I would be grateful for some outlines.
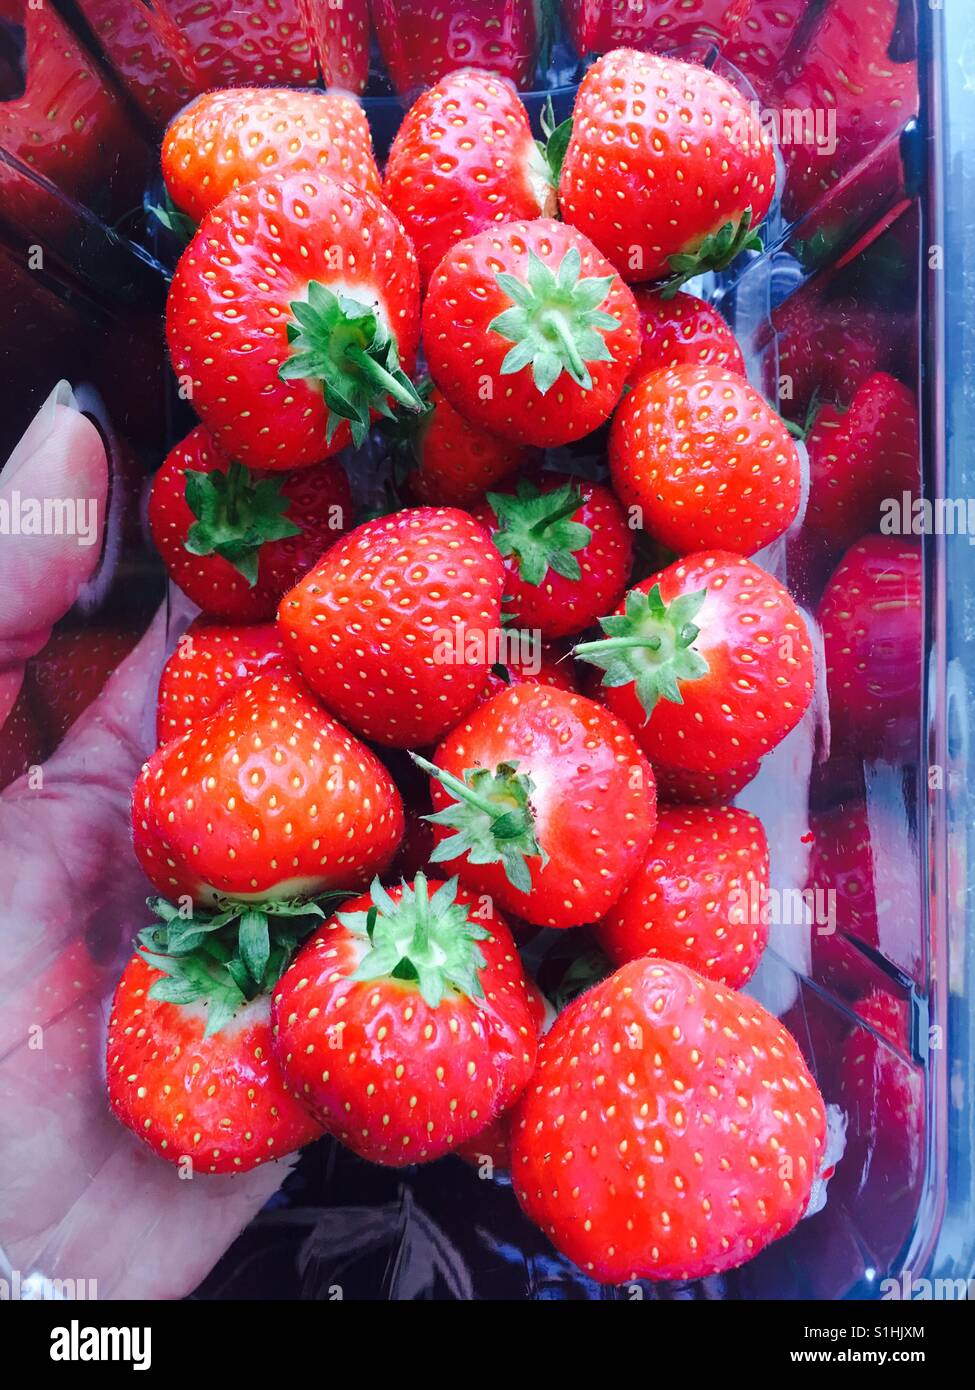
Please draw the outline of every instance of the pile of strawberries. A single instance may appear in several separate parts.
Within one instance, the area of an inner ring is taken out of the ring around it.
[[[515,1197],[561,1251],[600,1280],[694,1278],[738,1266],[801,1219],[825,1157],[826,1108],[793,1037],[741,988],[756,970],[768,929],[748,911],[748,887],[768,882],[768,843],[757,817],[727,804],[807,711],[815,684],[810,632],[789,591],[749,557],[786,533],[800,512],[800,458],[789,430],[746,380],[739,346],[718,313],[679,286],[750,248],[775,194],[775,154],[735,88],[703,67],[618,49],[588,69],[570,120],[537,145],[514,87],[476,68],[445,75],[407,112],[381,179],[361,108],[333,92],[234,89],[197,97],[168,128],[162,166],[173,207],[196,224],[170,287],[166,329],[175,377],[201,419],[156,475],[149,515],[170,576],[202,610],[169,659],[159,688],[158,745],[133,790],[134,850],[160,897],[114,998],[107,1049],[109,1098],[117,1116],[162,1157],[210,1175],[244,1171],[328,1134],[377,1164],[412,1165],[455,1153],[510,1169]],[[519,955],[533,931],[591,926],[608,959],[607,973],[554,1016]],[[396,460],[388,505],[356,518],[353,503],[378,426]],[[602,481],[544,467],[544,452],[595,435],[587,445],[609,461]]]

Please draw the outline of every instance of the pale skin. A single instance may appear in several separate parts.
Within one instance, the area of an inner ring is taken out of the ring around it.
[[[175,1299],[191,1292],[280,1184],[294,1160],[284,1160],[239,1176],[181,1178],[178,1168],[157,1158],[114,1119],[107,1105],[103,1083],[106,1018],[114,986],[138,930],[146,924],[145,898],[150,890],[133,855],[129,822],[130,787],[151,747],[156,682],[166,654],[166,614],[161,609],[140,642],[41,770],[41,786],[23,778],[0,794],[0,1252],[0,1277],[96,1280],[97,1298]],[[21,685],[24,663],[44,646],[52,626],[71,606],[99,560],[99,546],[81,547],[73,536],[0,536],[0,725]],[[41,409],[0,475],[0,495],[95,497],[103,516],[108,464],[98,431],[75,409],[69,388],[61,387]]]

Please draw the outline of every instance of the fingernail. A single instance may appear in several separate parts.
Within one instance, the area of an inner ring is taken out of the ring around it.
[[[58,407],[62,406],[78,412],[79,408],[71,383],[63,379],[57,383],[35,415],[7,461],[0,468],[5,486],[9,486],[25,463],[44,443],[55,428]]]

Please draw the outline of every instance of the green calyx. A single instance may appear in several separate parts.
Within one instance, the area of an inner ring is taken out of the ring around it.
[[[605,301],[615,276],[581,278],[581,255],[573,246],[564,255],[556,274],[530,250],[526,283],[503,271],[495,275],[498,286],[511,300],[514,306],[499,313],[487,327],[513,343],[502,362],[501,375],[512,375],[531,366],[535,388],[544,396],[565,371],[584,391],[593,388],[588,363],[614,360],[603,334],[619,327],[617,319],[597,307]]]
[[[744,212],[737,226],[733,221],[726,222],[717,232],[707,236],[695,252],[672,255],[667,259],[674,275],[660,288],[660,297],[666,300],[673,297],[687,281],[704,272],[725,270],[742,252],[762,249],[762,242],[757,232],[752,229],[753,209],[749,206]]]
[[[709,671],[708,661],[693,647],[701,629],[693,622],[706,598],[707,589],[679,596],[668,605],[663,602],[659,586],[655,584],[647,593],[635,588],[627,594],[625,613],[599,620],[607,637],[601,640],[580,644],[573,649],[576,657],[604,669],[603,686],[613,688],[632,684],[648,718],[659,700],[682,704],[681,684],[699,679]]]
[[[326,437],[328,443],[343,420],[349,422],[355,447],[360,447],[367,436],[373,411],[390,419],[394,413],[390,398],[406,411],[422,412],[425,404],[400,365],[396,341],[374,306],[332,292],[317,281],[309,282],[307,299],[293,301],[290,306],[294,319],[287,328],[291,354],[278,370],[281,380],[312,380],[320,383],[328,413]]]
[[[301,534],[301,529],[286,517],[290,499],[282,495],[284,478],[256,479],[245,466],[233,461],[226,472],[216,469],[207,472],[185,469],[185,495],[188,506],[197,519],[191,526],[184,542],[184,549],[197,556],[219,555],[235,567],[253,588],[257,581],[261,547],[267,542]]]
[[[267,901],[256,904],[226,900],[213,913],[195,905],[188,915],[161,897],[146,901],[159,920],[139,933],[139,952],[150,965],[163,972],[164,978],[156,980],[149,989],[149,998],[181,1005],[205,1001],[208,1011],[205,1037],[219,1032],[245,1003],[274,988],[297,945],[326,914],[320,904],[349,897],[344,891],[309,901]]]
[[[161,205],[149,205],[147,209],[149,215],[174,236],[182,248],[186,247],[196,234],[197,225],[190,216],[179,210],[173,202],[168,190],[164,189]]]
[[[403,882],[400,894],[395,900],[375,878],[370,889],[372,905],[367,911],[337,914],[340,921],[354,935],[367,939],[370,946],[350,979],[368,982],[386,977],[416,984],[426,1004],[436,1009],[449,991],[459,992],[470,998],[482,998],[484,993],[478,972],[487,964],[478,942],[489,937],[488,931],[471,919],[466,905],[456,902],[457,878],[443,884],[430,897],[426,877],[419,872],[412,887]]]
[[[783,422],[791,436],[796,439],[805,442],[812,430],[824,404],[820,397],[819,387],[816,387],[811,396],[804,420],[800,423],[793,421],[784,420]]]
[[[571,519],[583,504],[582,490],[570,483],[544,493],[527,479],[519,481],[516,495],[488,492],[487,498],[500,524],[493,534],[493,543],[502,556],[516,556],[520,578],[535,587],[541,584],[549,570],[570,580],[581,580],[581,569],[574,552],[584,549],[592,539],[592,529]]]
[[[423,818],[434,824],[450,827],[455,833],[437,844],[430,857],[431,864],[466,857],[472,865],[501,863],[512,886],[525,894],[532,888],[528,859],[539,858],[544,867],[549,857],[536,838],[530,800],[534,788],[530,776],[517,772],[517,763],[502,763],[492,772],[487,768],[464,769],[463,780],[412,752],[412,760],[437,781],[454,799],[450,806]]]
[[[549,94],[542,109],[540,121],[544,139],[536,143],[543,160],[547,180],[553,189],[558,190],[562,168],[572,133],[573,121],[571,117],[560,123],[556,123],[551,96]]]

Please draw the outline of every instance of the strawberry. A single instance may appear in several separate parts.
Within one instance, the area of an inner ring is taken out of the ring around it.
[[[610,470],[616,492],[654,538],[679,554],[714,548],[733,547],[742,554],[753,554],[785,532],[798,513],[801,490],[801,465],[796,446],[782,420],[744,378],[721,368],[685,366],[655,372],[639,381],[615,414],[610,435]]]
[[[576,97],[571,135],[560,177],[559,200],[563,218],[583,231],[628,281],[654,280],[670,276],[669,290],[706,270],[725,268],[743,251],[760,245],[755,230],[769,211],[776,183],[774,152],[768,136],[751,111],[747,98],[720,76],[700,66],[620,48],[603,56],[587,71]]]
[[[606,916],[595,926],[598,943],[617,965],[648,955],[684,964],[717,983],[740,989],[753,974],[767,942],[768,924],[762,922],[762,897],[755,896],[755,912],[751,894],[763,894],[769,883],[769,849],[762,821],[748,812],[728,806],[709,807],[677,807],[662,809],[643,865]]]
[[[0,726],[0,790],[15,782],[33,767],[41,765],[45,760],[48,749],[47,741],[33,708],[33,703],[27,690],[23,685],[20,692]]]
[[[331,890],[359,888],[391,860],[403,831],[402,803],[394,784],[375,756],[325,713],[295,677],[283,671],[260,673],[213,713],[151,755],[138,778],[133,793],[133,826],[136,855],[157,890],[171,897],[182,896],[201,904],[239,898],[287,900]]]
[[[189,61],[184,40],[167,15],[143,5],[132,5],[129,0],[78,0],[79,7],[110,62],[113,73],[123,81],[128,92],[153,127],[163,126],[194,95],[196,76]]]
[[[363,524],[342,540],[282,599],[278,616],[286,647],[312,689],[338,717],[363,736],[388,746],[409,747],[434,743],[476,703],[492,663],[493,640],[500,626],[504,574],[501,560],[483,528],[466,513],[451,509],[415,508]]]
[[[313,39],[325,86],[359,94],[365,90],[369,79],[369,52],[370,30],[369,0],[344,0],[322,4],[317,0],[298,0],[306,30]]]
[[[200,617],[190,624],[165,664],[160,680],[157,701],[157,740],[160,745],[176,737],[218,709],[233,694],[263,671],[286,669],[290,665],[276,624],[225,625]]]
[[[431,375],[444,394],[464,416],[494,433],[539,447],[554,447],[584,436],[607,419],[619,397],[637,351],[638,321],[633,294],[585,236],[564,224],[543,218],[491,228],[451,247],[432,278],[423,311],[423,341]]]
[[[825,1147],[825,1106],[794,1039],[761,1005],[676,963],[645,958],[631,962],[567,1006],[540,1044],[535,1077],[513,1114],[512,1179],[520,1204],[563,1254],[601,1282],[700,1278],[736,1267],[787,1232],[803,1216]]]
[[[475,1135],[515,1101],[529,1079],[535,1061],[537,1038],[527,983],[510,930],[500,916],[459,890],[456,882],[427,881],[421,873],[411,884],[388,890],[375,881],[369,894],[347,903],[300,950],[275,991],[273,1002],[274,1050],[289,1084],[327,1129],[362,1157],[391,1167],[434,1160]]]
[[[255,87],[206,92],[183,109],[165,131],[161,154],[164,182],[174,205],[198,222],[229,193],[273,173],[280,177],[301,173],[326,175],[378,196],[382,188],[366,117],[356,101],[340,93]]]
[[[419,325],[419,294],[415,256],[400,223],[372,195],[313,173],[272,176],[231,192],[208,213],[177,265],[167,303],[167,335],[172,363],[221,450],[251,468],[292,469],[318,462],[348,444],[364,442],[373,413],[391,414],[388,398],[413,411],[422,405],[406,374],[413,368]]]
[[[433,8],[424,0],[372,0],[373,23],[383,58],[396,91],[402,95],[433,85],[447,73],[464,68],[484,69],[511,80],[518,88],[530,87],[535,69],[537,41],[536,11],[533,0],[439,0]]]
[[[714,367],[745,375],[745,363],[735,336],[717,309],[683,290],[667,299],[657,290],[639,286],[634,292],[641,321],[642,345],[629,379],[633,385],[651,372],[683,366]]]
[[[819,398],[847,408],[862,383],[876,371],[890,369],[901,335],[896,329],[892,335],[890,315],[851,298],[827,299],[809,289],[789,296],[771,315],[779,350],[780,403],[789,418],[801,423]]]
[[[653,765],[660,802],[670,805],[699,804],[712,805],[730,802],[757,776],[760,764],[756,760],[738,767],[716,771],[672,768],[657,760]]]
[[[87,624],[80,627],[59,627],[28,665],[26,683],[33,707],[52,746],[59,744],[72,724],[97,698],[111,675],[132,651],[140,635],[137,629],[129,625],[99,626]]]
[[[482,693],[481,702],[485,702],[512,686],[524,684],[552,687],[568,693],[578,693],[573,672],[573,662],[555,646],[544,644],[537,646],[533,644],[529,651],[518,650],[514,654],[508,653],[505,660],[492,667]]]
[[[889,536],[866,536],[849,549],[829,581],[817,614],[824,642],[831,742],[838,750],[852,749],[864,757],[882,756],[891,760],[916,759],[919,752],[923,609],[921,547],[917,541]]]
[[[320,1136],[321,1128],[289,1092],[271,1048],[270,1000],[266,994],[246,1003],[215,1032],[206,1032],[210,1014],[203,995],[193,998],[193,987],[168,976],[136,953],[125,968],[112,1001],[107,1043],[107,1082],[109,1102],[116,1116],[158,1155],[178,1165],[189,1160],[198,1171],[208,1173],[243,1172],[292,1152]]]
[[[746,0],[745,12],[722,55],[751,82],[767,106],[773,104],[775,95],[795,66],[794,50],[806,12],[810,9],[810,0]]]
[[[292,473],[254,472],[223,457],[205,426],[197,426],[171,451],[153,480],[148,513],[153,539],[171,578],[204,612],[231,622],[256,622],[272,618],[281,597],[345,531],[351,519],[352,501],[347,475],[333,460]]]
[[[725,551],[695,553],[644,581],[629,592],[615,615],[602,621],[606,639],[576,646],[574,655],[605,670],[602,694],[608,707],[632,729],[641,748],[652,761],[658,757],[669,766],[695,772],[725,772],[764,756],[797,724],[810,703],[814,681],[813,655],[804,619],[781,583],[747,559]]]
[[[418,98],[401,123],[388,157],[383,184],[384,201],[401,220],[415,247],[423,285],[427,284],[446,253],[455,244],[499,223],[555,215],[558,204],[545,159],[534,139],[524,105],[507,83],[488,72],[467,68],[447,75]]]
[[[496,436],[471,423],[458,413],[439,390],[431,385],[427,391],[429,408],[424,416],[403,416],[405,422],[418,421],[409,441],[414,466],[408,476],[408,486],[419,502],[434,506],[466,507],[482,498],[487,490],[531,460],[532,452],[514,441]]]
[[[636,5],[632,0],[563,0],[563,13],[570,40],[580,56],[622,47],[648,51],[667,51],[693,44],[698,46],[723,45],[735,32],[749,0],[648,0]]]
[[[517,484],[489,492],[485,503],[475,508],[473,514],[489,531],[505,562],[505,607],[521,628],[539,632],[543,638],[552,639],[580,632],[618,602],[626,587],[632,565],[633,539],[624,512],[608,487],[566,474],[539,473],[534,480],[522,479]]]
[[[232,87],[247,83],[266,85],[311,86],[318,80],[316,58],[303,19],[303,0],[153,0],[154,8],[166,14],[182,34],[190,60],[198,78],[198,90]]]
[[[471,713],[439,746],[432,764],[414,754],[414,760],[431,775],[437,843],[430,862],[447,864],[471,891],[489,894],[502,908],[536,925],[570,927],[594,920],[611,907],[643,857],[656,820],[653,773],[627,729],[593,701],[552,688],[523,684],[500,694]]]

